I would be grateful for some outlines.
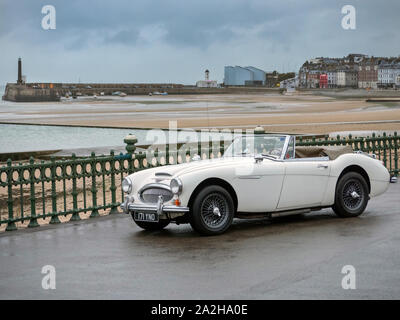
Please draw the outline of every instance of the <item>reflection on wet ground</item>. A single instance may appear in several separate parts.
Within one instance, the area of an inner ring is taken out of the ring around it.
[[[230,230],[221,236],[203,237],[193,232],[189,225],[170,225],[163,231],[148,232],[139,229],[128,215],[121,214],[54,226],[49,226],[0,234],[0,299],[29,298],[62,299],[66,298],[117,299],[339,299],[400,299],[398,267],[400,263],[400,239],[398,232],[400,225],[400,184],[391,184],[387,193],[371,200],[365,213],[357,218],[342,219],[335,216],[329,208],[309,214],[276,219],[236,220]],[[41,289],[41,267],[48,264],[54,265],[57,272],[57,289],[51,292]],[[341,283],[343,275],[341,271],[344,265],[354,265],[357,273],[357,290],[342,290]]]

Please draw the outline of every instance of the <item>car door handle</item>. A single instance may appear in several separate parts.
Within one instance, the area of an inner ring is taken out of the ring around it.
[[[318,164],[317,168],[322,168],[327,169],[328,167],[328,165],[324,164]]]

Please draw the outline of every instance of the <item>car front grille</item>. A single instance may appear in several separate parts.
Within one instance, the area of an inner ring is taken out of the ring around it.
[[[163,197],[163,201],[166,202],[172,199],[173,195],[171,191],[168,186],[163,187],[153,186],[148,186],[150,187],[145,187],[141,190],[140,195],[141,200],[146,203],[157,203],[160,195]]]

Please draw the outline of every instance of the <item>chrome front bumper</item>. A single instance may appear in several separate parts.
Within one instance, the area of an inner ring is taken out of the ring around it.
[[[126,198],[124,204],[123,202],[120,206],[123,212],[127,214],[133,212],[151,212],[156,213],[160,215],[164,213],[185,213],[189,212],[189,208],[187,207],[171,205],[166,205],[165,206],[161,198],[156,204],[151,204],[137,203],[131,202],[129,198]]]
[[[129,204],[128,207],[129,211],[151,211],[159,213],[157,214],[166,213],[184,213],[189,212],[189,208],[187,207],[183,207],[171,205],[162,205],[160,208],[156,205],[149,205],[133,204]]]

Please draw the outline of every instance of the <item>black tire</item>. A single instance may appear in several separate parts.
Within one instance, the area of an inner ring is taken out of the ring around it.
[[[363,176],[355,172],[348,172],[342,176],[338,182],[336,187],[335,198],[335,202],[332,208],[336,214],[340,217],[354,217],[358,216],[363,213],[368,203],[369,197],[369,189],[367,184]]]
[[[159,220],[159,222],[152,222],[134,221],[140,228],[151,231],[161,230],[165,228],[170,222],[170,220],[166,219],[161,219],[163,220]],[[132,213],[132,217],[133,219],[133,215]]]
[[[232,198],[228,191],[222,187],[217,185],[214,185],[206,187],[200,191],[193,202],[189,217],[189,221],[193,229],[203,235],[216,235],[221,234],[229,228],[233,220],[235,208]]]

